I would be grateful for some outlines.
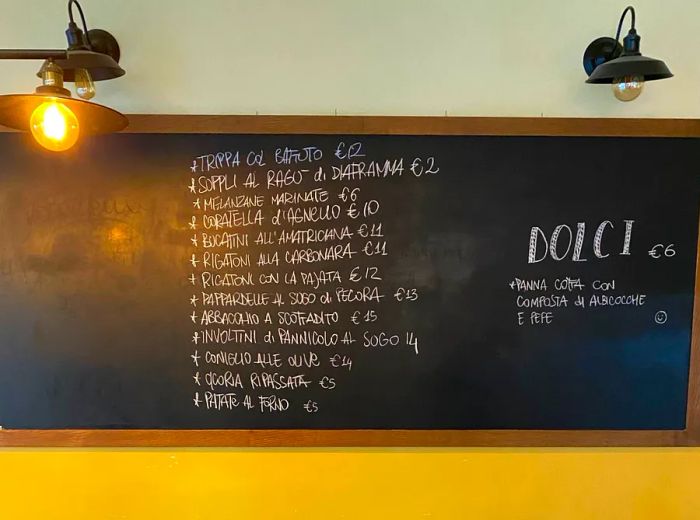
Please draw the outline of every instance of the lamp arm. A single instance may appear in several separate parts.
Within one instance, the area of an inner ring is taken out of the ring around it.
[[[77,0],[69,0],[68,5],[68,11],[70,24],[75,24],[72,8],[74,4],[77,7],[82,23],[84,35],[87,44],[90,50],[92,50],[92,46],[89,37],[88,30],[85,17],[82,8],[80,4]]]
[[[0,60],[63,60],[68,58],[68,51],[61,49],[0,49]],[[89,38],[87,26],[82,8],[77,0],[69,0],[68,5],[69,19],[71,24],[75,24],[72,9],[73,5],[77,6],[84,30],[84,35],[90,50],[92,49]]]
[[[621,32],[622,25],[627,14],[630,11],[632,19],[631,22],[631,30],[634,31],[635,29],[636,17],[635,10],[633,6],[627,6],[624,10],[619,21],[615,38],[615,41],[619,41],[619,39]]]
[[[19,60],[38,60],[55,59],[59,60],[63,59],[67,59],[68,54],[66,50],[58,49],[0,49],[0,60],[8,60],[12,59]]]

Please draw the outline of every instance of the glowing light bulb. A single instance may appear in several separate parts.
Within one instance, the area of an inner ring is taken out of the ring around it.
[[[644,77],[640,75],[630,75],[632,76],[617,77],[613,79],[612,85],[613,93],[618,100],[625,102],[631,101],[637,98],[642,92],[644,84]]]
[[[68,107],[56,100],[52,100],[43,103],[34,110],[30,118],[30,130],[36,141],[45,148],[52,151],[64,151],[70,148],[77,142],[79,135],[79,124],[75,115]]]
[[[86,69],[75,69],[75,78],[76,92],[79,97],[85,100],[89,100],[93,98],[96,92],[93,80],[88,70]]]

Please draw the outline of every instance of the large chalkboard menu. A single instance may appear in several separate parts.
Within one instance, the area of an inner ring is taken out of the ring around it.
[[[700,144],[688,138],[490,136],[134,133],[93,138],[69,155],[40,154],[21,134],[0,134],[0,424],[5,429],[282,429],[459,430],[463,429],[682,430],[686,427],[698,229]]]

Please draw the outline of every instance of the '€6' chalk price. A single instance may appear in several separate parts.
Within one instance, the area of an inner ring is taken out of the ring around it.
[[[666,245],[662,244],[655,244],[648,252],[649,256],[655,259],[665,258],[664,257],[668,258],[672,257],[676,255],[675,246],[674,244],[670,244]]]

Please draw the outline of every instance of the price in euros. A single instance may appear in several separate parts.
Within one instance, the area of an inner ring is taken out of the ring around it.
[[[350,319],[353,324],[357,325],[363,322],[371,323],[372,322],[376,322],[378,318],[376,311],[372,310],[365,311],[365,312],[357,310],[352,315]]]
[[[376,241],[378,242],[371,241],[367,241],[365,245],[362,250],[363,253],[368,256],[387,256],[387,250],[385,241]]]
[[[416,288],[398,288],[394,295],[395,299],[399,302],[406,301],[416,301],[418,298],[418,292]]]
[[[675,244],[663,245],[665,244],[655,244],[648,252],[649,256],[655,259],[658,259],[664,257],[670,258],[676,255]]]
[[[420,177],[425,174],[435,174],[439,172],[439,168],[435,166],[435,161],[434,157],[428,157],[425,159],[417,157],[413,161],[410,168],[411,171],[415,177]]]
[[[332,378],[327,376],[323,376],[319,381],[319,385],[324,389],[328,390],[332,390],[336,387],[336,383],[335,378]]]
[[[358,203],[352,202],[349,207],[346,213],[349,217],[354,219],[362,216],[366,218],[375,215],[379,212],[380,206],[379,202],[375,199],[373,199],[360,204],[358,208]]]
[[[363,238],[371,237],[376,238],[380,238],[384,237],[381,223],[368,225],[364,222],[357,230],[358,235]]]
[[[338,196],[339,199],[344,202],[348,201],[355,202],[357,199],[360,188],[354,188],[344,187]]]
[[[305,410],[309,413],[314,413],[318,412],[319,407],[317,402],[310,400],[309,399],[303,406]]]
[[[363,273],[363,269],[359,266],[355,266],[350,272],[349,277],[349,281],[354,282],[358,282],[364,280],[370,280],[381,281],[382,279],[379,272],[379,268],[374,266],[365,267]]]
[[[347,370],[350,371],[352,367],[352,359],[345,355],[336,354],[329,358],[332,367],[337,368],[347,367]]]

